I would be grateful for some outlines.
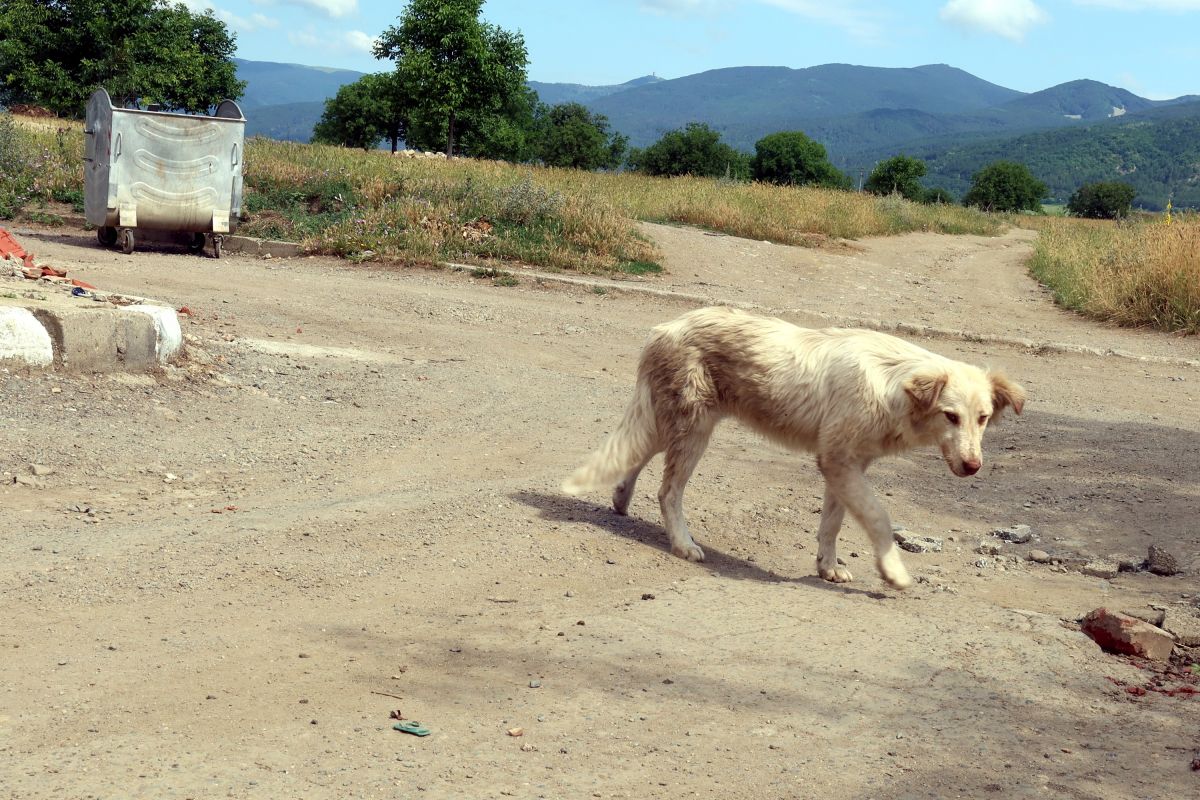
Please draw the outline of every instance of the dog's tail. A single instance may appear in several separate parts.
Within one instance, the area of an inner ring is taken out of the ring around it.
[[[656,452],[657,430],[651,392],[647,375],[639,375],[634,395],[617,427],[600,448],[562,484],[562,490],[569,495],[578,495],[591,490],[605,489],[614,485],[631,470],[643,463]]]

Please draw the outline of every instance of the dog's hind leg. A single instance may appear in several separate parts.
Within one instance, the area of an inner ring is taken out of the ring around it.
[[[867,483],[862,465],[846,463],[843,459],[821,457],[818,463],[825,478],[828,491],[832,491],[868,533],[876,556],[876,565],[881,577],[895,588],[904,589],[911,585],[912,580],[901,560],[894,539],[888,514]]]
[[[828,581],[838,583],[851,581],[853,577],[849,570],[837,563],[836,543],[844,518],[845,507],[827,485],[825,490],[820,524],[817,536],[818,544],[817,566],[820,577]]]
[[[623,477],[614,490],[612,500],[614,511],[620,515],[626,515],[635,487],[638,478],[642,470],[655,453],[651,453]]]
[[[659,493],[661,511],[673,554],[691,561],[704,561],[704,553],[691,536],[684,516],[682,503],[684,488],[705,450],[716,422],[716,418],[701,417],[693,422],[685,431],[676,433],[665,449],[665,459],[663,477]]]

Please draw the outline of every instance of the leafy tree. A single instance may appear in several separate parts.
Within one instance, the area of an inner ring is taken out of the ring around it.
[[[538,157],[546,166],[573,168],[586,170],[615,169],[623,162],[628,142],[627,137],[615,132],[610,133],[607,117],[593,113],[580,103],[565,103],[549,107],[542,106],[539,110],[539,140],[537,150]]]
[[[720,141],[720,134],[702,123],[692,122],[683,129],[676,129],[665,134],[654,144],[642,150],[634,150],[630,155],[629,161],[631,168],[650,175],[667,176],[691,175],[696,176],[745,178],[749,176],[749,157]]]
[[[313,132],[313,142],[335,144],[368,150],[374,147],[383,139],[389,139],[393,153],[397,150],[399,140],[404,138],[408,123],[409,101],[396,75],[392,73],[367,74],[356,82],[342,86],[334,97],[325,101],[325,109]]]
[[[1074,216],[1099,219],[1117,219],[1129,215],[1136,192],[1134,187],[1126,183],[1113,181],[1114,182],[1096,182],[1083,185],[1072,194],[1067,204],[1067,212]]]
[[[97,88],[106,88],[118,107],[133,102],[158,104],[169,110],[203,113],[226,98],[236,99],[244,91],[245,83],[237,80],[233,58],[236,37],[209,11],[195,14],[184,5],[163,0],[5,0],[0,6],[0,103],[41,105],[64,116],[82,117],[88,96]]]
[[[899,194],[912,201],[921,201],[927,194],[919,179],[926,174],[926,164],[919,159],[904,155],[898,155],[877,164],[868,177],[864,187],[865,191],[879,195]]]
[[[755,145],[756,153],[752,162],[752,174],[756,180],[788,185],[814,185],[832,188],[850,188],[850,180],[829,162],[824,146],[799,131],[773,133],[759,140]]]
[[[399,80],[407,87],[414,99],[415,111],[423,117],[426,126],[436,126],[442,130],[447,155],[454,155],[460,122],[500,111],[515,96],[525,92],[527,52],[522,34],[509,32],[479,19],[484,0],[411,0],[399,18],[399,24],[390,27],[382,33],[373,50],[377,58],[395,60]]]
[[[986,211],[1014,212],[1026,210],[1041,212],[1041,199],[1046,196],[1047,186],[1033,176],[1025,165],[1015,162],[1001,160],[986,166],[973,176],[971,187],[963,198],[963,206],[976,206]]]
[[[460,134],[458,140],[461,152],[472,157],[500,160],[516,163],[525,163],[535,160],[538,135],[535,114],[538,104],[537,92],[526,86],[523,92],[512,95],[498,110],[468,113],[459,123]],[[424,129],[433,134],[430,138],[437,142],[427,149],[445,149],[444,134],[439,126],[425,124]]]

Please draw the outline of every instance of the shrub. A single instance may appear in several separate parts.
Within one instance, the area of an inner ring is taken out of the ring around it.
[[[997,161],[985,167],[973,176],[971,186],[962,201],[964,205],[977,207],[985,211],[1011,212],[1026,211],[1041,212],[1041,200],[1047,193],[1046,185],[1034,177],[1025,165],[1010,161]]]
[[[1067,203],[1067,212],[1074,216],[1097,219],[1117,219],[1127,216],[1130,212],[1136,192],[1133,186],[1122,182],[1098,182],[1083,185],[1072,194]]]
[[[904,155],[899,155],[878,163],[870,174],[864,186],[865,191],[880,195],[899,194],[912,201],[922,201],[927,193],[919,181],[926,173],[926,164],[918,159]]]
[[[643,150],[635,150],[630,154],[629,163],[634,170],[653,176],[668,176],[725,177],[744,178],[749,176],[748,156],[720,141],[720,134],[702,123],[689,123],[684,129],[671,131],[663,135],[658,142]]]
[[[777,184],[801,186],[808,185],[830,188],[850,188],[850,180],[833,166],[828,160],[824,146],[798,131],[772,133],[755,144],[756,152],[751,165],[753,177],[757,180]]]
[[[956,202],[953,194],[944,188],[940,187],[937,187],[926,190],[920,200],[923,203],[929,205],[952,205]]]

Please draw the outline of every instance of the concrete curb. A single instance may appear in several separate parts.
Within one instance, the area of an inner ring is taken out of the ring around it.
[[[182,334],[175,311],[168,307],[153,305],[74,307],[60,303],[26,300],[20,305],[0,305],[0,360],[69,372],[145,372],[156,368],[178,355],[182,346]]]
[[[297,243],[234,235],[222,237],[222,252],[264,256],[270,256],[274,258],[289,258],[299,256],[304,254],[302,247]]]
[[[720,305],[775,315],[787,313],[812,317],[826,321],[832,326],[862,328],[891,333],[930,338],[1007,346],[1042,353],[1057,353],[1119,358],[1148,363],[1200,368],[1200,360],[1175,357],[1142,355],[1122,350],[1001,336],[901,322],[887,322],[876,319],[845,317],[799,308],[775,308],[756,303],[734,301],[702,295],[633,284],[621,281],[585,278],[521,269],[489,268],[443,261],[442,268],[457,272],[474,272],[482,270],[490,274],[509,274],[545,283],[553,283],[582,288],[602,288],[608,291],[636,294],[678,301],[699,306]]]

